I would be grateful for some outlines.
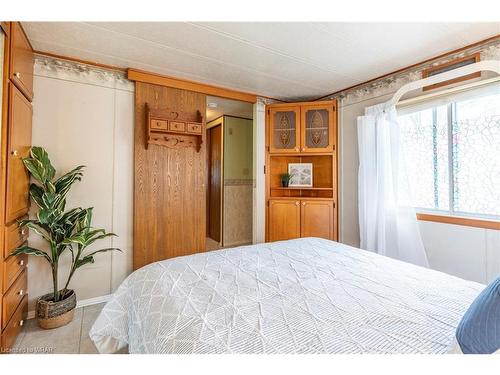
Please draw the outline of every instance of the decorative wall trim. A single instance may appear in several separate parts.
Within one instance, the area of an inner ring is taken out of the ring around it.
[[[84,307],[102,303],[108,302],[112,296],[112,294],[101,296],[78,301],[77,302],[76,308]],[[30,311],[29,311],[27,315],[27,319],[31,319],[35,318],[35,311],[34,310]]]
[[[423,70],[443,64],[455,59],[476,53],[480,53],[481,61],[488,60],[500,60],[500,39],[496,39],[447,56],[409,69],[393,75],[387,76],[375,81],[346,90],[324,98],[321,100],[334,99],[342,100],[342,106],[346,106],[392,93],[407,83],[421,79]]]
[[[132,92],[136,89],[134,83],[126,78],[126,73],[114,70],[102,68],[97,66],[74,61],[66,60],[43,55],[35,55],[34,74],[38,76],[65,80],[79,83],[95,85]]]

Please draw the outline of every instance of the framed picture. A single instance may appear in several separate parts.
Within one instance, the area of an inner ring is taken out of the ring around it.
[[[289,183],[290,187],[313,187],[313,163],[288,163],[288,173],[292,176]]]

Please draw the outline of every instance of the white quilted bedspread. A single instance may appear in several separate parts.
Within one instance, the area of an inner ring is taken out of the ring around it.
[[[130,353],[446,353],[453,337],[455,329],[464,312],[484,286],[431,270],[422,268],[330,241],[316,238],[306,238],[295,240],[247,246],[180,257],[151,264],[132,273],[122,284],[104,308],[91,330],[90,335],[100,352],[111,352],[128,345]]]

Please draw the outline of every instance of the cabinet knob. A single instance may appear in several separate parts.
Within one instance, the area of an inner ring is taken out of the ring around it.
[[[297,202],[294,203],[298,206],[300,203],[298,200]]]
[[[306,204],[306,202],[302,202],[302,205],[305,206]]]
[[[21,328],[24,324],[24,320],[22,320],[19,322],[19,326],[21,326]]]
[[[295,151],[299,151],[299,150],[298,146],[296,149],[295,147]]]
[[[21,75],[21,73],[19,72],[17,72],[14,74],[16,78],[20,79]]]
[[[303,148],[300,150],[305,151],[305,147],[301,147]]]
[[[13,150],[11,153],[12,156],[17,157],[19,154],[18,150]]]
[[[20,233],[23,237],[26,233],[26,229],[22,228],[24,229],[21,229]]]
[[[18,266],[24,266],[24,260],[20,260],[18,264],[20,265]]]
[[[22,289],[21,290],[20,289],[18,293],[20,296],[24,295],[24,290]]]

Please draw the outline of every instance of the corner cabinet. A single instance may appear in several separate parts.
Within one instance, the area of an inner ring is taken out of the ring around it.
[[[318,237],[334,240],[338,239],[337,201],[338,191],[337,146],[337,101],[330,101],[295,103],[283,103],[267,106],[266,131],[266,241],[274,241],[305,237]],[[310,186],[282,186],[281,175],[287,172],[290,163],[306,163],[311,165],[312,179]]]

